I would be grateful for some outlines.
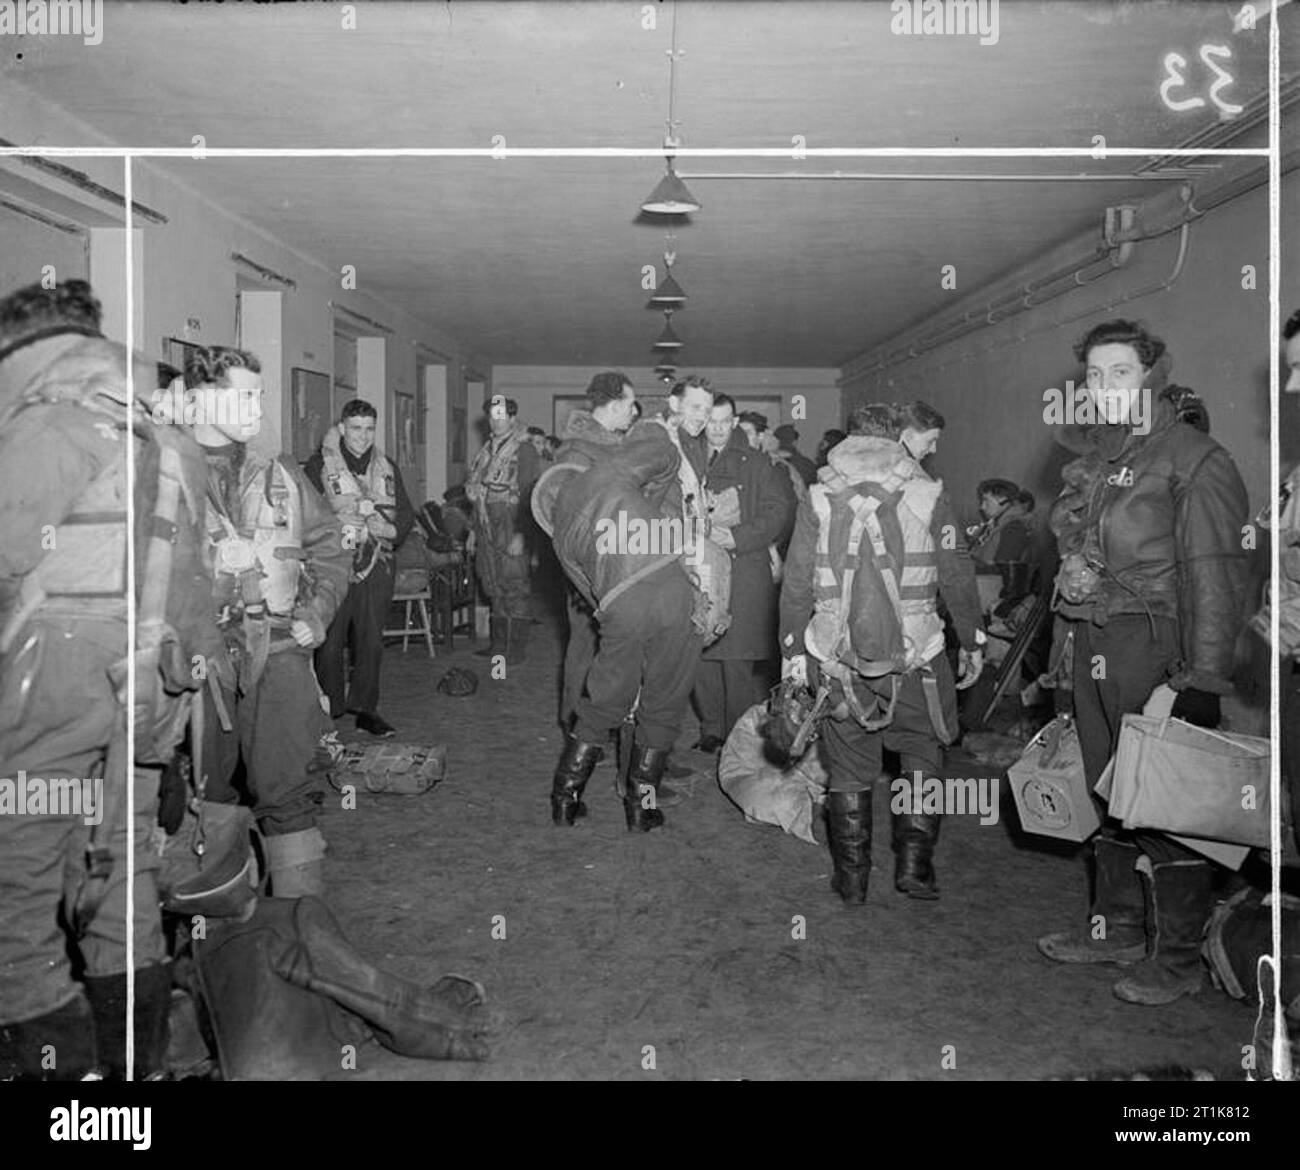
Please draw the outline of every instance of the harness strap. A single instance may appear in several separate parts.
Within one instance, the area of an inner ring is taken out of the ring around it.
[[[949,727],[945,716],[938,686],[938,680],[932,668],[926,665],[919,673],[927,708],[932,726],[941,743],[947,745],[953,743],[956,737],[955,730]]]
[[[84,937],[107,895],[114,864],[110,844],[112,830],[124,815],[126,804],[125,785],[133,781],[133,769],[127,755],[127,712],[120,707],[105,758],[101,794],[100,821],[92,828],[86,851],[85,870],[67,915],[77,940]]]
[[[220,725],[223,732],[231,732],[233,728],[233,723],[229,714],[215,671],[208,669],[206,678]],[[195,755],[195,772],[196,776],[200,774],[198,770],[198,759]]]
[[[599,619],[612,603],[628,589],[671,563],[679,559],[678,554],[665,554],[652,562],[643,566],[610,590],[600,601],[595,616]]]

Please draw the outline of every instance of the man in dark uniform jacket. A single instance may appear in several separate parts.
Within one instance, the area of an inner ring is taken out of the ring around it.
[[[788,476],[763,453],[752,449],[738,426],[734,401],[724,393],[715,397],[706,430],[709,451],[704,483],[707,498],[713,505],[711,539],[731,554],[730,625],[723,637],[704,649],[693,693],[701,715],[701,736],[697,749],[706,753],[718,750],[744,712],[763,697],[772,682],[767,672],[776,651],[778,589],[773,572],[773,549],[786,543],[793,526],[796,502]]]

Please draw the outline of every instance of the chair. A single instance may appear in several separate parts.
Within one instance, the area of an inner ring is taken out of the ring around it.
[[[434,604],[434,610],[439,626],[438,638],[450,649],[454,648],[454,636],[457,630],[463,630],[474,641],[474,625],[475,576],[471,559],[462,547],[450,552],[425,552]]]
[[[394,590],[392,603],[404,605],[404,625],[399,628],[385,628],[382,632],[384,637],[401,635],[403,642],[403,653],[407,652],[412,634],[423,634],[430,658],[436,658],[430,609],[433,598],[431,579],[432,574],[422,540],[417,539],[405,541],[397,553]],[[412,626],[412,606],[417,606],[421,622]],[[411,563],[418,557],[419,564]]]

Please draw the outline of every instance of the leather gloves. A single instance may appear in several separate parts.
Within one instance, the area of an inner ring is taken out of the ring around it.
[[[1171,715],[1203,728],[1214,728],[1219,725],[1221,718],[1220,696],[1216,694],[1191,688],[1179,692],[1172,709]]]

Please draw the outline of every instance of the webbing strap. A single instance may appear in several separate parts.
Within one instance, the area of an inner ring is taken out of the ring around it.
[[[85,869],[78,889],[67,911],[69,921],[78,940],[84,937],[107,895],[114,862],[109,842],[126,813],[126,785],[133,782],[133,766],[127,755],[127,719],[130,715],[123,707],[119,707],[104,762],[99,811],[101,819],[91,828],[85,856]]]
[[[932,726],[940,742],[945,745],[953,743],[956,737],[955,731],[949,727],[944,713],[938,686],[938,680],[932,668],[927,665],[919,673],[927,708]]]
[[[898,571],[888,553],[879,519],[876,515],[876,507],[872,507],[862,519],[871,540],[875,562],[879,570],[901,631],[904,629],[904,618],[899,587]]]
[[[599,618],[617,598],[628,589],[672,562],[679,560],[678,554],[671,553],[664,555],[637,570],[611,589],[603,598],[599,599],[599,604],[596,616]]]
[[[214,707],[223,732],[232,732],[233,724],[223,697],[215,670],[209,666],[206,675],[208,685],[213,701]]]

